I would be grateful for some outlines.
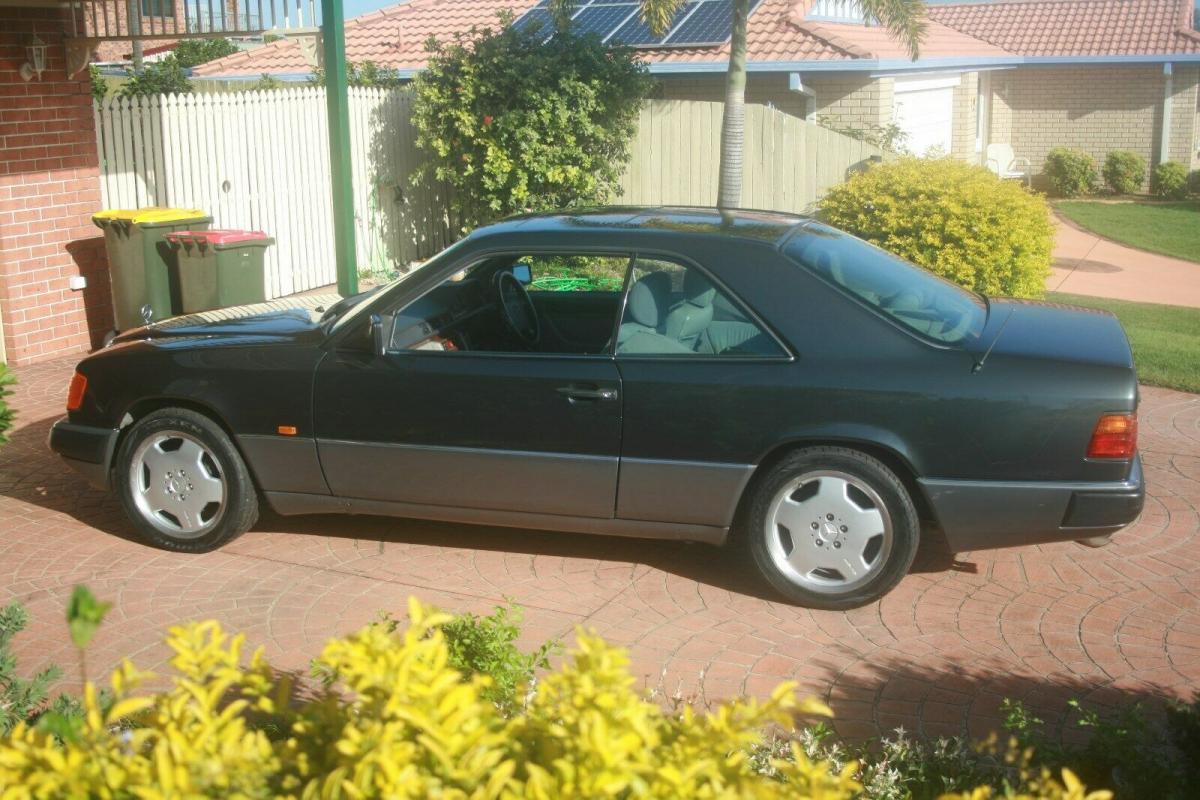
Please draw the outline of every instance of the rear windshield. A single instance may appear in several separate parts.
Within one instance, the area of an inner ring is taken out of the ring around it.
[[[814,222],[808,224],[785,244],[784,251],[791,258],[822,278],[884,313],[908,329],[942,343],[952,344],[979,337],[986,320],[987,306],[981,297],[868,243],[830,227]]]

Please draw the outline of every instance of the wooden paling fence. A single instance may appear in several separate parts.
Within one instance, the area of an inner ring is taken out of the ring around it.
[[[205,209],[214,216],[214,226],[264,230],[278,243],[267,251],[267,296],[276,297],[335,283],[325,99],[323,88],[306,87],[263,91],[106,99],[94,106],[104,207],[168,206]],[[411,121],[411,94],[406,90],[350,89],[350,122],[359,269],[399,271],[449,245],[458,235],[449,221],[444,188],[431,184],[413,185],[412,174],[421,159]],[[801,212],[853,170],[880,156],[878,148],[763,106],[747,106],[743,206]],[[617,203],[712,205],[716,198],[722,107],[715,102],[655,100],[644,105]]]

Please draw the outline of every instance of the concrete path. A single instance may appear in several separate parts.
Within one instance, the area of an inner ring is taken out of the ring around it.
[[[1077,226],[1054,214],[1057,235],[1052,273],[1047,282],[1047,290],[1141,302],[1200,307],[1200,264],[1134,249],[1100,237]]]
[[[930,736],[968,731],[979,737],[998,727],[1002,697],[1022,698],[1053,725],[1064,721],[1070,697],[1110,709],[1139,700],[1189,696],[1200,680],[1200,396],[1143,387],[1142,440],[1150,497],[1140,521],[1099,551],[1067,543],[950,555],[934,533],[923,545],[913,572],[883,601],[849,612],[812,611],[778,602],[727,553],[705,546],[364,517],[278,517],[268,513],[251,532],[211,554],[192,556],[158,551],[137,542],[114,497],[90,489],[46,448],[47,430],[62,412],[73,359],[19,369],[14,406],[17,416],[11,443],[0,448],[0,604],[21,601],[34,622],[15,642],[23,673],[53,660],[65,667],[67,684],[78,681],[77,661],[67,635],[63,612],[73,584],[84,583],[115,605],[88,653],[93,677],[101,677],[127,655],[142,669],[165,670],[164,630],[180,620],[215,618],[264,647],[274,666],[303,673],[328,637],[353,631],[385,609],[402,615],[409,594],[449,609],[485,612],[509,596],[526,608],[525,641],[530,644],[554,635],[571,639],[575,625],[586,625],[630,650],[640,685],[711,700],[744,693],[762,696],[784,679],[831,703],[841,734],[862,739],[903,727]]]

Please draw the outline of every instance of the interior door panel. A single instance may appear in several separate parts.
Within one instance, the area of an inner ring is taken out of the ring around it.
[[[537,310],[542,323],[542,350],[572,353],[599,353],[604,351],[613,333],[613,326],[618,312],[621,296],[621,292],[578,292],[530,291],[530,296]]]

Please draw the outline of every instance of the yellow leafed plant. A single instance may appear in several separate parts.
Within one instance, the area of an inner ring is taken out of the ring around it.
[[[836,771],[793,746],[790,758],[774,760],[772,777],[754,768],[748,754],[769,725],[792,726],[796,714],[829,713],[822,703],[797,700],[792,684],[782,684],[766,701],[736,700],[706,712],[669,713],[636,692],[625,653],[582,631],[566,664],[540,681],[525,707],[506,717],[482,695],[490,679],[479,675],[465,678],[449,665],[449,652],[440,627],[451,618],[411,600],[408,628],[397,632],[382,622],[327,644],[315,667],[331,681],[328,690],[312,700],[297,701],[287,679],[276,676],[258,651],[242,659],[243,637],[231,637],[212,621],[172,628],[166,640],[173,652],[171,688],[159,694],[138,694],[146,676],[126,661],[111,676],[112,704],[100,704],[94,685],[85,686],[83,724],[63,742],[48,732],[20,724],[0,744],[0,799],[78,797],[113,798],[545,798],[852,798],[860,791],[853,762]],[[1060,782],[1044,774],[1033,795],[1058,800],[1102,800],[1107,793],[1088,794],[1070,772]],[[966,800],[990,796],[981,791],[960,796]]]

